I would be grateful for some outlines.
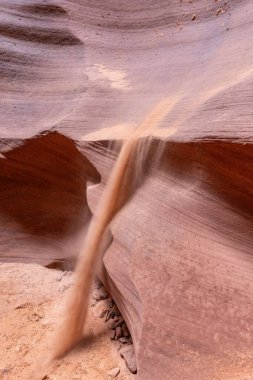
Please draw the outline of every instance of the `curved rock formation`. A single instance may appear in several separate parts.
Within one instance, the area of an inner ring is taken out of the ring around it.
[[[153,149],[160,152],[159,167],[150,171],[143,184],[116,217],[111,226],[113,241],[104,256],[105,272],[101,274],[115,299],[131,330],[135,346],[140,380],[169,379],[243,380],[252,377],[253,319],[252,201],[253,177],[252,115],[253,53],[251,36],[253,10],[251,1],[176,0],[166,1],[91,1],[85,0],[61,1],[3,0],[0,6],[1,73],[0,130],[0,179],[1,256],[5,260],[21,259],[50,265],[54,262],[70,262],[78,250],[91,212],[96,213],[95,207],[111,170],[115,156],[109,151],[113,141],[125,139],[162,98],[171,98],[171,110],[154,133]],[[86,199],[85,190],[87,180],[98,185],[89,186]]]
[[[26,140],[23,145],[5,153],[5,159],[0,159],[0,217],[1,223],[0,236],[1,258],[8,261],[35,261],[43,265],[65,269],[73,267],[73,263],[79,250],[79,246],[91,217],[91,213],[87,204],[86,191],[86,181],[100,182],[100,175],[92,164],[77,149],[73,141],[55,132]]]

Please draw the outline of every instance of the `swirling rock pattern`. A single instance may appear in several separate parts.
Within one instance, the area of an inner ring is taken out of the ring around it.
[[[252,197],[253,181],[252,162],[253,156],[252,97],[253,75],[252,22],[253,10],[251,1],[176,0],[166,1],[161,0],[99,1],[78,0],[66,1],[3,0],[0,5],[0,68],[1,76],[0,121],[0,192],[0,243],[2,260],[34,261],[53,266],[55,262],[71,265],[109,173],[114,160],[108,151],[108,143],[126,138],[162,98],[171,98],[171,110],[154,133],[161,155],[159,167],[151,172],[129,203],[124,207],[111,225],[113,240],[104,257],[104,281],[116,300],[133,336],[138,364],[138,380],[171,379],[243,380],[252,375],[253,320]],[[87,181],[94,184],[88,186],[86,198],[85,190]],[[164,141],[161,149],[158,141]]]

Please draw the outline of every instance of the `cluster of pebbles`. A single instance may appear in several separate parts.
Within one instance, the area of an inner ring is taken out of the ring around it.
[[[110,327],[112,331],[111,335],[111,339],[118,342],[118,349],[120,356],[124,359],[129,370],[133,373],[137,373],[137,368],[135,355],[134,348],[131,336],[127,326],[122,317],[117,307],[105,289],[100,281],[96,280],[94,289],[92,293],[92,299],[91,306],[93,310],[94,315],[98,318],[104,318],[105,322],[110,324]],[[121,370],[117,367],[108,372],[108,375],[113,378],[117,377],[120,371]]]

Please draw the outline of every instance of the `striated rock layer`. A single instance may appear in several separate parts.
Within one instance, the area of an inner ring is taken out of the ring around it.
[[[253,292],[252,225],[253,159],[252,97],[253,75],[252,22],[253,10],[251,0],[237,1],[150,1],[95,1],[78,0],[68,1],[2,0],[0,6],[0,70],[1,74],[0,99],[0,239],[1,259],[5,261],[30,261],[53,267],[72,267],[81,244],[92,213],[96,215],[96,205],[111,170],[118,148],[111,154],[109,150],[113,141],[124,140],[162,98],[171,98],[171,110],[155,132],[147,166],[151,166],[154,152],[160,155],[159,167],[150,170],[143,184],[119,213],[111,225],[112,241],[104,254],[105,270],[100,273],[126,320],[134,341],[139,380],[169,379],[246,380],[252,376],[253,338]]]

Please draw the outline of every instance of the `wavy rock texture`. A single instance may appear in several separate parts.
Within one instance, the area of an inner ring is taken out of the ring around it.
[[[159,151],[161,158],[158,168],[150,171],[143,184],[111,224],[113,240],[104,257],[105,271],[102,275],[128,323],[135,344],[139,380],[169,379],[246,380],[252,375],[253,320],[252,200],[253,178],[252,97],[253,75],[252,22],[253,10],[251,1],[174,0],[168,1],[92,1],[78,0],[57,2],[24,0],[14,1],[3,0],[0,5],[1,70],[0,133],[0,183],[1,255],[3,260],[35,261],[47,265],[71,266],[99,197],[110,172],[115,157],[110,154],[108,148],[112,141],[125,139],[162,98],[171,98],[171,109],[154,134],[155,140],[152,148]],[[85,190],[87,181],[97,185],[89,185],[86,198]]]

